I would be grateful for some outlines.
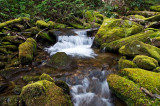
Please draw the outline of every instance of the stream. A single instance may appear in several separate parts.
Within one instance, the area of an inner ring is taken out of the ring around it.
[[[78,35],[72,35],[68,36],[64,35],[58,37],[58,42],[54,45],[48,48],[45,48],[45,52],[46,50],[50,55],[54,55],[57,52],[64,52],[68,55],[77,60],[79,65],[78,69],[73,72],[72,71],[70,75],[65,76],[66,73],[62,74],[62,76],[58,78],[55,78],[55,80],[62,80],[66,82],[69,85],[73,103],[74,103],[74,106],[112,106],[116,105],[116,103],[120,106],[124,104],[112,95],[109,88],[108,83],[106,79],[108,74],[116,72],[117,66],[117,62],[116,60],[120,57],[116,54],[106,53],[100,53],[99,50],[93,49],[91,48],[92,42],[93,44],[94,37],[88,37],[87,32],[88,31],[92,30],[93,29],[89,29],[87,30],[72,30]]]

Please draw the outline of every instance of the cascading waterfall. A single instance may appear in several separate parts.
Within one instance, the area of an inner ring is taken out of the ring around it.
[[[84,70],[87,71],[82,74],[84,75],[76,76],[72,76],[69,78],[65,78],[65,80],[64,80],[69,86],[71,90],[72,102],[73,100],[74,106],[112,106],[113,104],[111,103],[109,87],[106,78],[107,74],[105,73],[107,72],[106,70],[100,71],[94,70],[92,71]],[[58,38],[58,42],[54,45],[49,48],[46,48],[46,52],[47,50],[50,54],[51,55],[55,54],[57,52],[65,52],[66,54],[74,56],[87,57],[91,58],[97,56],[91,48],[92,42],[93,44],[94,37],[88,37],[87,34],[87,30],[74,30],[77,35],[78,36],[59,36]]]
[[[94,37],[87,37],[87,30],[74,30],[76,34],[77,32],[77,36],[59,36],[58,38],[58,42],[54,45],[49,48],[44,49],[49,52],[51,56],[52,55],[55,54],[57,52],[64,52],[69,55],[75,56],[86,57],[92,57],[96,56],[96,55],[92,49],[91,48],[92,42],[93,44]]]
[[[78,76],[75,78],[74,79],[76,83],[77,84],[72,84],[70,80],[66,81],[70,87],[71,89],[72,100],[74,104],[74,106],[113,106],[113,104],[111,102],[109,87],[106,79],[106,75],[105,72],[107,71],[91,71],[88,76],[84,76],[82,79],[81,76]]]

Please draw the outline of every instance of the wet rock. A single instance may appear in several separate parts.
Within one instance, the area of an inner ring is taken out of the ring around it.
[[[25,42],[19,45],[19,57],[21,64],[25,65],[26,64],[31,64],[33,59],[33,55],[36,53],[37,45],[36,41],[32,38],[28,38]]]
[[[109,43],[116,40],[127,37],[140,32],[143,30],[143,27],[140,25],[132,21],[119,19],[105,19],[103,23],[99,29],[95,37],[95,39],[94,43],[96,42],[97,44],[102,45],[106,43]]]
[[[153,11],[160,12],[160,5],[155,5],[157,6],[152,6],[149,8]]]
[[[153,70],[155,68],[159,66],[158,63],[158,61],[153,58],[143,55],[136,55],[138,56],[134,57],[133,62],[140,68],[149,70]],[[133,68],[131,67],[130,67],[128,68]]]
[[[39,80],[47,80],[53,82],[54,81],[52,77],[51,77],[47,74],[43,73],[39,78]]]
[[[20,96],[18,95],[14,95],[12,96],[8,96],[0,97],[0,105],[3,106],[18,106],[21,104],[19,104],[21,100]]]
[[[126,59],[127,58],[123,56],[123,58],[122,56],[118,62],[118,67],[119,71],[120,69],[129,68],[137,68],[138,67],[135,63],[131,61]]]
[[[133,57],[137,55],[145,55],[153,58],[159,61],[157,62],[160,62],[160,49],[156,47],[139,41],[133,41],[123,46],[119,49],[119,53],[120,53],[127,56]]]
[[[64,105],[68,106],[72,105],[70,98],[66,95],[64,95],[64,93],[62,89],[57,86],[52,82],[46,80],[42,80],[31,84],[29,84],[23,87],[21,94],[21,96],[26,105],[33,106],[45,106],[43,105],[49,106],[54,105],[52,106],[59,105]]]
[[[129,80],[130,78],[128,79],[115,74],[112,74],[108,76],[107,80],[109,84],[111,90],[128,105],[146,105],[150,104],[151,105],[160,104],[160,102],[157,100],[151,100],[148,96],[147,97],[144,93],[136,83],[134,83],[134,81]],[[142,73],[141,73],[139,78],[144,74]],[[139,72],[139,70],[136,70],[136,72]],[[139,75],[135,75],[134,77],[138,76]],[[141,81],[140,81],[140,82],[144,83]],[[146,77],[145,79],[147,80]]]
[[[48,65],[57,69],[64,70],[70,70],[76,68],[77,68],[77,62],[69,57],[68,55],[67,57],[67,54],[63,52],[58,52],[52,56],[48,63]]]

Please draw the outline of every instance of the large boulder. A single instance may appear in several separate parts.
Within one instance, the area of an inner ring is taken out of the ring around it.
[[[32,38],[28,38],[25,42],[19,45],[19,57],[21,64],[31,64],[33,59],[33,55],[36,53],[37,45],[36,41]]]
[[[27,106],[65,106],[63,105],[68,106],[72,106],[72,103],[70,97],[67,95],[65,95],[63,90],[57,86],[52,82],[46,80],[43,80],[30,84],[27,85],[22,88],[21,96],[23,100]]]
[[[107,79],[109,85],[111,90],[121,99],[124,101],[125,101],[125,102],[127,105],[132,106],[152,104],[152,100],[149,100],[151,99],[147,96],[146,95],[140,88],[140,86],[136,84],[132,81],[128,79],[115,74],[112,74],[108,76]]]
[[[119,53],[120,53],[127,56],[133,57],[137,55],[145,55],[153,58],[159,61],[157,62],[160,62],[160,49],[154,46],[144,43],[140,41],[133,41],[123,46],[119,49]]]
[[[65,70],[70,70],[76,68],[77,68],[77,62],[69,57],[68,55],[67,57],[67,54],[63,52],[58,52],[52,56],[48,63],[48,65],[56,69]]]
[[[154,31],[150,31],[152,30],[148,31],[147,31],[136,34],[128,37],[113,41],[109,43],[105,43],[101,46],[102,50],[104,47],[106,51],[118,51],[120,47],[121,48],[123,45],[127,45],[125,44],[132,42],[130,41],[136,40],[144,42],[148,42],[151,35],[154,34]]]
[[[143,69],[152,70],[159,66],[158,63],[158,61],[153,58],[143,55],[136,55],[138,56],[134,57],[133,61],[138,67]]]
[[[127,37],[134,34],[141,32],[143,29],[144,28],[140,25],[132,21],[119,19],[105,19],[103,22],[103,23],[97,33],[95,37],[94,44],[95,45],[103,45],[101,44],[112,42],[112,41]]]

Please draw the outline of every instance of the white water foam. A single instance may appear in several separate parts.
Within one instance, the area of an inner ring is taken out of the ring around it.
[[[78,36],[59,36],[58,38],[58,42],[54,45],[49,48],[44,49],[51,55],[52,55],[58,52],[64,52],[69,55],[75,56],[86,57],[92,57],[92,58],[96,56],[96,55],[92,49],[91,48],[92,42],[93,44],[94,37],[87,37],[87,33],[86,30],[77,30],[74,32],[78,34]]]
[[[72,100],[74,104],[74,106],[113,106],[113,105],[110,100],[110,93],[108,84],[106,78],[105,80],[101,80],[97,77],[95,76],[91,76],[93,77],[88,78],[90,77],[85,77],[81,82],[81,84],[77,85],[72,85],[74,86],[69,85],[71,89]],[[104,71],[98,73],[101,73],[101,75],[104,75]],[[105,75],[104,77],[106,77]]]

